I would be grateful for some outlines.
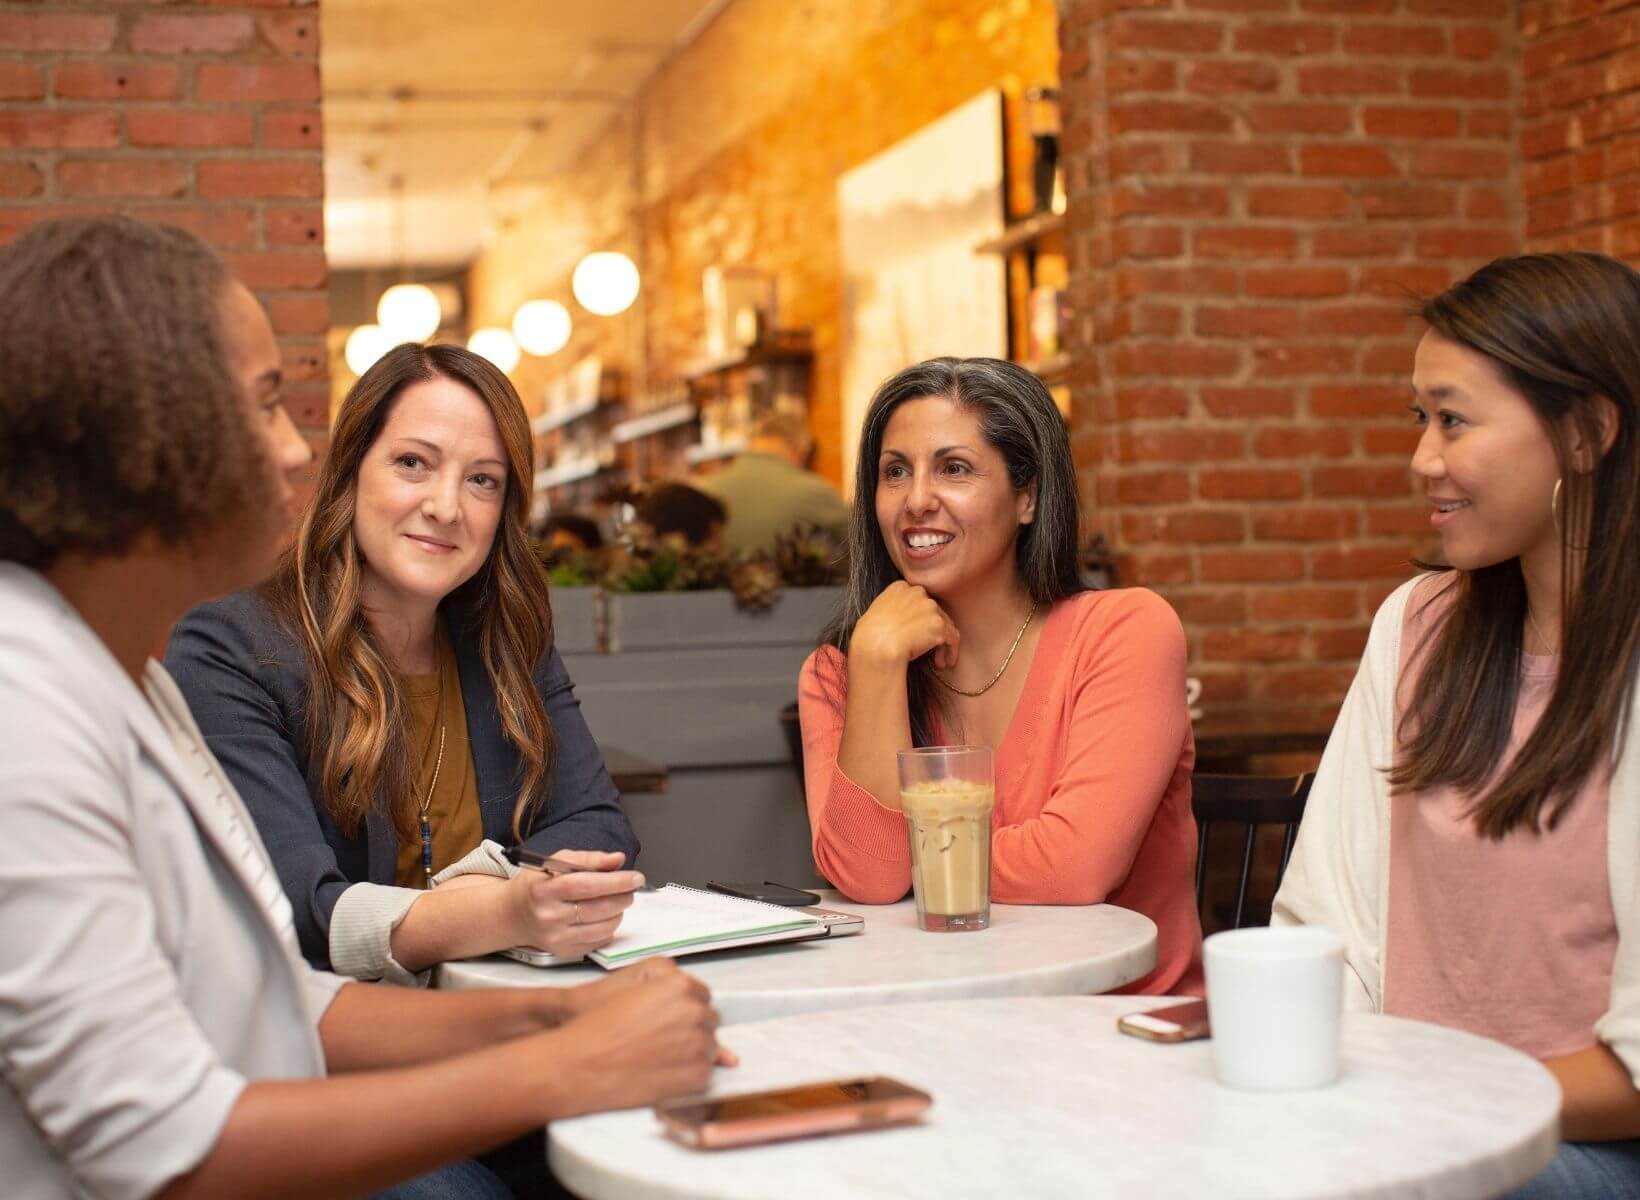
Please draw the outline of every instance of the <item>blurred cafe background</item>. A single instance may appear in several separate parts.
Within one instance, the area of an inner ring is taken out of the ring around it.
[[[293,413],[321,451],[332,404],[387,346],[432,337],[466,343],[510,372],[533,415],[537,448],[535,520],[554,587],[556,633],[593,731],[611,759],[653,878],[814,880],[791,714],[797,671],[835,599],[837,534],[822,516],[735,547],[732,475],[745,454],[768,454],[845,499],[859,418],[876,383],[899,366],[938,354],[1008,356],[1038,371],[1062,408],[1078,459],[1090,580],[1155,588],[1178,610],[1190,639],[1202,766],[1299,771],[1312,764],[1355,667],[1374,607],[1432,545],[1407,466],[1415,431],[1403,410],[1414,335],[1404,307],[1498,255],[1534,248],[1640,249],[1640,27],[1631,9],[1536,0],[772,0],[332,0],[108,5],[39,0],[0,7],[0,239],[47,215],[116,209],[194,229],[222,249],[269,308],[284,349]],[[732,500],[692,534],[634,525],[662,485],[679,482]]]

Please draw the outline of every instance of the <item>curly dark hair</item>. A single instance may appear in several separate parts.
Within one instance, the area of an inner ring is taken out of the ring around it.
[[[64,554],[114,555],[150,532],[169,545],[195,544],[276,503],[273,479],[230,366],[220,318],[221,299],[232,278],[218,255],[194,235],[122,216],[38,223],[0,253],[0,501],[0,558],[43,570]]]

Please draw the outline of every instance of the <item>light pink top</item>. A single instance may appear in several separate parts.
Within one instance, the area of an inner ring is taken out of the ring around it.
[[[1516,830],[1498,842],[1479,835],[1466,813],[1468,798],[1447,788],[1391,798],[1390,872],[1383,1005],[1385,1012],[1472,1031],[1544,1059],[1581,1050],[1595,1043],[1594,1025],[1610,1006],[1612,965],[1618,941],[1607,870],[1607,824],[1610,772],[1605,767],[1590,778],[1553,831]],[[1396,717],[1409,701],[1427,649],[1423,636],[1451,605],[1452,591],[1431,598],[1451,576],[1442,574],[1417,587],[1403,625]],[[1512,759],[1536,725],[1553,691],[1557,658],[1523,655],[1523,679],[1505,762]]]

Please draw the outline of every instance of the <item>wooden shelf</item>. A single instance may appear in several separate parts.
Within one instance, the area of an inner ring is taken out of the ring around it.
[[[538,435],[547,433],[593,414],[601,407],[601,398],[594,398],[584,402],[551,412],[545,413],[531,421],[532,432]]]
[[[610,431],[610,439],[617,444],[629,442],[689,423],[697,418],[698,412],[692,403],[684,402],[639,415],[617,423]]]
[[[750,347],[739,353],[715,359],[698,360],[682,372],[683,378],[693,381],[739,369],[757,367],[777,363],[809,362],[812,358],[812,344],[807,330],[794,331],[777,331],[768,342]]]
[[[595,459],[581,459],[537,471],[534,477],[534,490],[543,491],[593,477],[604,469],[604,465]]]
[[[1053,238],[1062,237],[1065,224],[1065,213],[1049,213],[1039,214],[1010,224],[1000,236],[981,243],[975,247],[975,253],[1003,255],[1029,248]]]
[[[746,442],[738,441],[728,442],[709,447],[699,444],[688,447],[684,453],[685,460],[693,465],[738,455],[745,450]]]
[[[1045,385],[1051,386],[1057,383],[1063,382],[1070,366],[1070,358],[1068,353],[1062,352],[1044,359],[1019,363],[1023,367],[1039,377]]]

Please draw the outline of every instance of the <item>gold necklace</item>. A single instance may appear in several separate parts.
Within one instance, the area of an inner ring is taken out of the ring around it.
[[[1540,643],[1548,654],[1553,655],[1557,650],[1544,635],[1536,622],[1529,605],[1526,611],[1527,620],[1533,632],[1538,636]]]
[[[425,885],[429,890],[432,886],[432,852],[431,831],[429,818],[430,806],[441,770],[444,753],[447,725],[442,721],[443,699],[443,661],[441,655],[438,673],[438,714],[440,718],[439,733],[439,745],[432,779],[420,807],[420,829],[421,855]]]
[[[981,696],[990,690],[1000,679],[1008,667],[1025,633],[1037,611],[1038,605],[1034,604],[1019,630],[1003,662],[993,677],[980,689],[971,691],[956,686],[937,673],[934,677],[946,688],[958,694],[969,697]]]

